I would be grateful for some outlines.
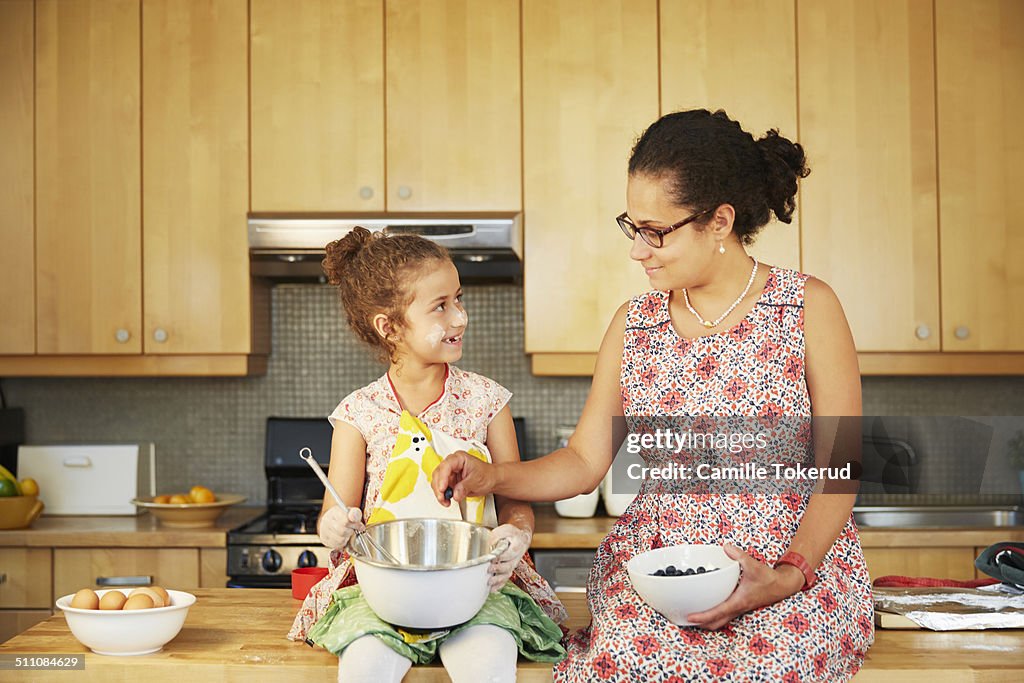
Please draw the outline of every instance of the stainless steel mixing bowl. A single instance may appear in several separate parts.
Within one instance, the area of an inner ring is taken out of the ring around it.
[[[458,520],[426,518],[413,518],[378,523],[367,526],[365,533],[378,545],[390,553],[400,564],[402,569],[414,571],[446,570],[472,566],[488,562],[495,556],[490,546],[488,527]],[[371,544],[363,545],[354,536],[347,549],[349,554],[367,564],[387,568],[395,568]]]
[[[373,611],[385,622],[413,629],[433,629],[450,627],[467,621],[477,613],[487,599],[489,562],[508,546],[491,549],[488,528],[463,521],[436,519],[403,519],[369,525],[365,532],[401,563],[397,566],[385,560],[370,544],[362,545],[353,538],[348,547],[363,596]]]

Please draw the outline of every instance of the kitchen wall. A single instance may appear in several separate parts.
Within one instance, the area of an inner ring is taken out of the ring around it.
[[[8,404],[26,409],[28,440],[33,443],[156,442],[157,479],[160,492],[183,490],[198,482],[218,490],[244,493],[253,503],[266,501],[262,467],[264,423],[267,416],[326,416],[344,395],[381,375],[384,370],[347,331],[333,288],[313,285],[278,285],[273,292],[273,351],[266,376],[254,378],[115,379],[17,378],[2,380]],[[530,374],[528,358],[523,352],[523,289],[510,285],[467,286],[466,301],[471,320],[461,367],[490,376],[513,391],[512,414],[526,418],[529,457],[545,454],[555,443],[555,426],[576,421],[589,390],[589,379],[536,377]],[[1024,415],[1024,377],[869,378],[863,379],[865,415]],[[977,464],[958,459],[955,441],[939,429],[915,436],[918,453],[942,461],[952,481]],[[974,496],[945,496],[929,502],[975,502]],[[913,500],[885,496],[865,499],[871,503],[896,503]],[[1017,502],[1018,496],[999,496],[986,499],[992,502]]]

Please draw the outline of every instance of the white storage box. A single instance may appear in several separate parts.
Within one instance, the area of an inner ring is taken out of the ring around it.
[[[130,501],[135,497],[155,495],[155,450],[153,444],[132,445],[25,445],[18,447],[18,479],[33,478],[39,483],[40,495],[46,506],[43,515],[136,515],[139,511]]]

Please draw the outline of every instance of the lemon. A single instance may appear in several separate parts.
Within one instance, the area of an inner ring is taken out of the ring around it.
[[[32,478],[25,478],[20,483],[23,495],[28,496],[37,496],[39,492],[39,487],[37,482]]]

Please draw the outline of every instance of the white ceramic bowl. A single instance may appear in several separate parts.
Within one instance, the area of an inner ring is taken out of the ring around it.
[[[143,655],[159,651],[167,643],[177,636],[185,621],[189,607],[196,602],[195,596],[187,592],[168,590],[171,605],[166,607],[136,610],[92,610],[69,607],[74,594],[65,595],[56,601],[56,606],[64,611],[68,626],[77,640],[97,654],[108,655]],[[95,591],[100,598],[111,590],[119,590],[127,596],[133,588],[99,590]]]
[[[600,486],[593,491],[588,493],[578,495],[572,498],[555,501],[554,506],[557,514],[563,517],[576,518],[581,518],[592,517],[595,513],[600,495]]]
[[[739,564],[727,556],[720,545],[677,545],[650,550],[635,556],[627,562],[626,567],[632,586],[644,601],[674,624],[682,626],[693,625],[685,618],[690,614],[710,609],[727,599],[737,585],[739,578]],[[714,571],[686,576],[651,576],[657,569],[665,569],[670,564],[681,570],[692,567],[713,565],[719,569]]]

